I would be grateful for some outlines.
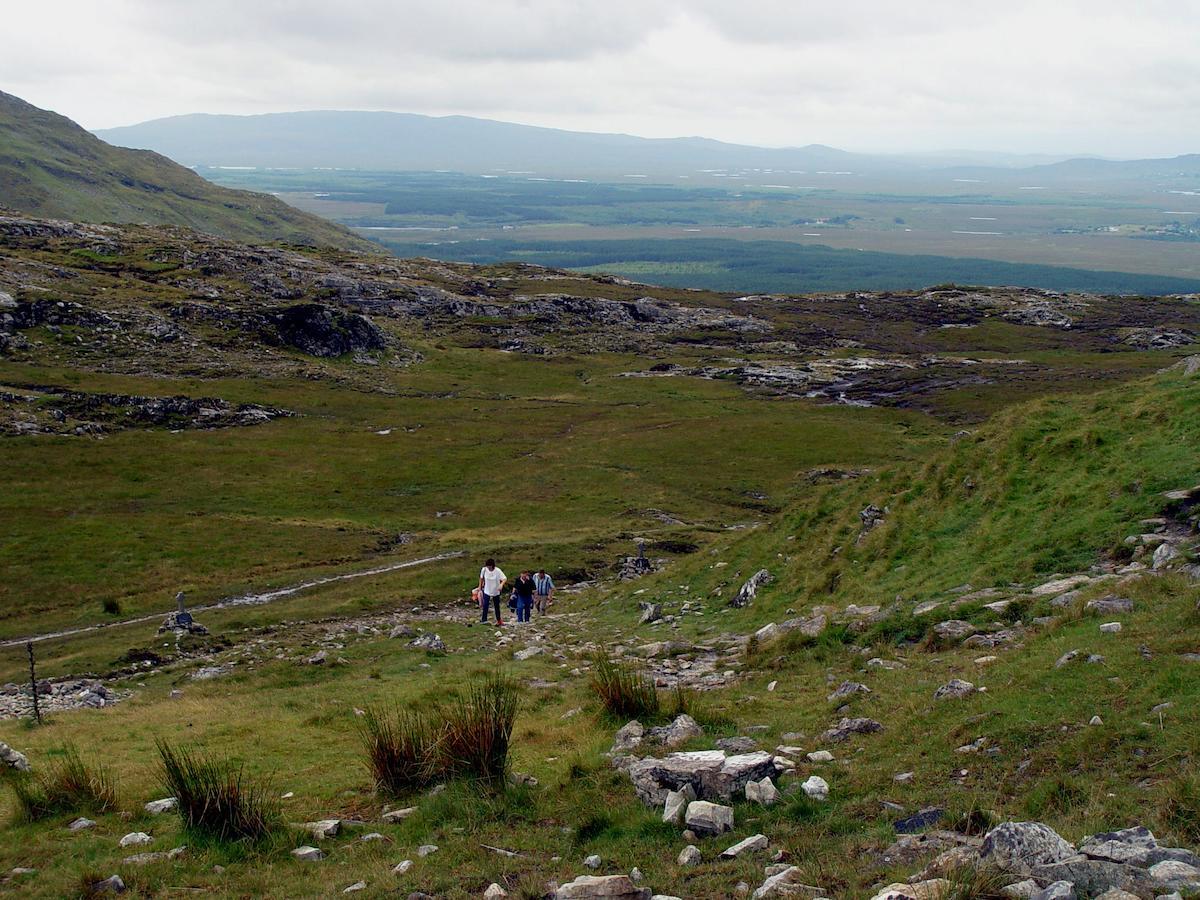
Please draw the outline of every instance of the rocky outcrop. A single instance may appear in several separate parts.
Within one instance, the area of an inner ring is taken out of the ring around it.
[[[769,571],[762,568],[749,578],[742,586],[733,598],[729,601],[729,605],[736,608],[741,608],[750,604],[755,598],[760,587],[771,582],[772,577]]]
[[[634,761],[627,770],[639,799],[649,806],[662,808],[670,792],[691,789],[699,799],[730,801],[733,797],[743,796],[747,783],[773,777],[776,773],[773,755],[761,751],[729,756],[721,749],[675,753],[662,758],[650,757]]]
[[[364,316],[346,312],[311,302],[289,307],[273,316],[273,334],[283,343],[316,357],[335,357],[358,351],[377,351],[387,349],[388,338],[381,329]],[[266,334],[273,335],[269,329]]]

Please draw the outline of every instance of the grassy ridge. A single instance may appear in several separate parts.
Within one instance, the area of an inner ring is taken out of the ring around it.
[[[267,194],[227,189],[210,183],[193,172],[152,151],[122,149],[105,143],[66,118],[38,108],[0,91],[0,205],[28,214],[90,222],[147,223],[178,225],[245,241],[275,241],[369,251],[375,246],[338,225],[296,209]]]
[[[1138,519],[1158,515],[1164,503],[1160,492],[1200,483],[1200,380],[1177,369],[1090,395],[1036,400],[1000,412],[975,432],[959,435],[921,464],[888,467],[855,479],[810,487],[771,529],[750,533],[728,548],[729,569],[691,570],[692,592],[736,589],[724,572],[738,567],[747,572],[765,565],[777,576],[775,584],[762,588],[752,617],[763,622],[782,616],[788,606],[828,603],[889,604],[898,594],[907,599],[924,599],[966,582],[979,589],[1085,569],[1106,553],[1120,553],[1123,537],[1136,531]],[[883,522],[862,539],[859,511],[872,504],[888,510]]]

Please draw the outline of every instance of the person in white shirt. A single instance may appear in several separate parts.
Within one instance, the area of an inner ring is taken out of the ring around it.
[[[487,623],[489,615],[489,606],[494,605],[497,625],[502,625],[501,614],[501,592],[507,582],[507,578],[503,571],[497,566],[494,559],[489,558],[480,572],[479,581],[479,588],[481,592],[481,623]]]

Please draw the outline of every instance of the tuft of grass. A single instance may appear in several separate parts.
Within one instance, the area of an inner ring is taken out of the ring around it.
[[[1024,807],[1031,816],[1040,820],[1048,816],[1060,817],[1085,804],[1088,798],[1087,792],[1077,780],[1069,776],[1055,775],[1037,782],[1028,792],[1024,800]]]
[[[209,758],[188,750],[174,748],[160,739],[157,744],[161,765],[160,780],[165,791],[177,798],[179,811],[185,829],[195,834],[221,841],[258,841],[269,837],[281,824],[281,814],[275,792],[268,783],[248,778],[243,767],[225,759]]]
[[[1200,843],[1200,776],[1193,771],[1188,771],[1167,782],[1163,790],[1161,802],[1163,820],[1183,842],[1192,845]]]
[[[1009,896],[1003,889],[1012,881],[1011,877],[992,867],[982,866],[962,865],[945,874],[949,884],[944,894],[940,895],[943,900],[1002,900]]]
[[[619,719],[652,719],[659,716],[661,707],[659,696],[652,680],[641,672],[619,665],[602,654],[595,658],[591,682],[592,688],[608,714]]]
[[[60,759],[50,763],[45,772],[15,776],[11,782],[17,801],[18,816],[24,821],[35,822],[63,814],[110,812],[116,808],[117,800],[115,781],[105,767],[86,763],[72,744],[63,746]]]
[[[366,757],[366,764],[372,775],[377,790],[394,797],[432,783],[438,775],[435,757],[439,735],[433,718],[427,714],[410,710],[369,708],[359,720],[359,730]]]
[[[437,762],[442,774],[449,776],[466,776],[486,781],[502,782],[507,772],[508,758],[513,728],[520,706],[519,688],[515,681],[500,672],[479,680],[472,680],[465,696],[456,698],[448,711],[437,744]]]
[[[102,600],[102,608],[104,613],[110,615],[117,615],[121,613],[122,609],[120,602],[116,598],[108,597]]]

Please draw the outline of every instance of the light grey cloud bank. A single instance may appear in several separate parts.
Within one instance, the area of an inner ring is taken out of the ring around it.
[[[816,4],[807,0],[445,0],[426,2],[279,0],[111,0],[107,3],[9,4],[0,56],[0,87],[97,128],[186,112],[246,113],[315,108],[386,109],[434,114],[458,113],[568,128],[662,136],[693,134],[774,146],[821,142],[858,150],[890,151],[973,148],[1028,152],[1092,152],[1116,156],[1172,155],[1200,150],[1200,5],[1184,0],[1082,0],[983,2],[979,0],[841,0]]]

